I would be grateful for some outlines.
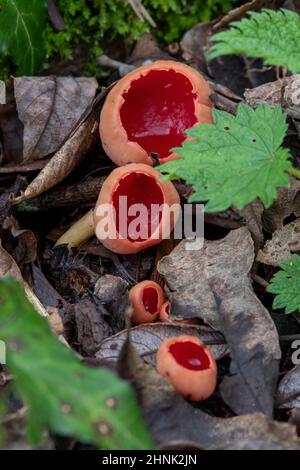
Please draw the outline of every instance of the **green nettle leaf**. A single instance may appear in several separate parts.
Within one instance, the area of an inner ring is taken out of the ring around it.
[[[300,256],[295,254],[290,259],[285,261],[280,264],[280,270],[273,276],[267,289],[267,291],[276,295],[272,306],[276,309],[284,308],[286,315],[296,311],[300,311]]]
[[[289,187],[289,176],[287,172],[292,170],[289,150],[281,147],[284,138],[287,130],[286,116],[280,106],[272,108],[264,103],[255,110],[241,103],[238,108],[236,116],[214,109],[213,114],[214,124],[203,124],[195,126],[186,132],[192,140],[184,142],[183,147],[172,149],[183,158],[168,162],[157,168],[162,172],[168,174],[167,179],[180,178],[193,185],[195,191],[189,201],[208,201],[205,210],[209,212],[224,211],[232,205],[242,208],[255,199],[259,197],[266,207],[270,206],[276,197],[277,187]]]
[[[208,59],[212,59],[223,55],[234,54],[244,54],[251,57],[262,58],[268,65],[284,66],[294,73],[300,72],[300,18],[297,13],[284,9],[277,11],[266,9],[259,13],[251,12],[250,17],[242,20],[231,23],[231,28],[226,31],[218,33],[212,36],[211,41],[215,42],[208,54]]]
[[[154,447],[144,424],[132,390],[126,382],[121,380],[113,373],[104,369],[89,368],[81,363],[72,352],[60,343],[50,330],[47,321],[38,315],[26,298],[21,286],[11,279],[6,279],[0,282],[0,337],[7,345],[7,367],[16,376],[13,384],[29,408],[28,422],[29,436],[36,444],[41,438],[42,432],[46,427],[60,435],[75,437],[83,442],[91,443],[104,449],[150,449]]]
[[[18,75],[34,75],[42,65],[45,58],[45,50],[43,36],[46,24],[46,4],[45,0],[0,0],[0,53],[7,50],[14,60],[18,68]]]

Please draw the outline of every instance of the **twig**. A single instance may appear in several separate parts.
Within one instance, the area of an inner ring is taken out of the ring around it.
[[[140,0],[127,0],[127,1],[134,11],[141,21],[148,21],[151,26],[155,28],[157,25]]]
[[[21,202],[17,207],[18,212],[28,212],[47,211],[59,208],[80,207],[91,207],[96,201],[105,178],[106,177],[101,177],[97,178],[93,178],[86,181],[75,184],[71,186],[67,186],[60,188],[54,189],[28,201]]]
[[[66,26],[64,20],[57,7],[55,4],[54,0],[47,0],[47,5],[48,15],[51,23],[54,29],[58,32],[60,32],[66,30]]]
[[[253,280],[254,281],[258,284],[261,285],[265,290],[268,286],[270,284],[261,277],[254,273],[253,272],[251,276]]]
[[[242,17],[248,12],[252,10],[259,10],[265,7],[269,8],[274,7],[279,8],[284,2],[284,0],[253,0],[239,7],[232,10],[219,21],[214,25],[212,29],[214,33],[224,28],[233,21],[239,20]]]

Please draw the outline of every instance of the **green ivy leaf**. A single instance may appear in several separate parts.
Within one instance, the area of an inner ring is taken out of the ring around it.
[[[46,24],[46,5],[45,0],[0,0],[0,52],[8,51],[13,58],[18,68],[18,75],[34,75],[42,65],[45,58],[45,50],[43,36]]]
[[[272,306],[276,309],[280,309],[284,308],[287,315],[293,312],[300,311],[300,256],[295,254],[290,259],[285,261],[280,264],[280,270],[273,276],[267,289],[267,291],[276,295]]]
[[[172,149],[182,158],[161,165],[158,169],[163,173],[168,173],[168,179],[172,179],[176,176],[193,185],[195,191],[189,201],[208,201],[205,210],[209,212],[224,211],[232,205],[242,208],[255,199],[259,197],[266,207],[270,206],[276,197],[277,187],[289,187],[289,176],[287,172],[292,169],[289,151],[281,146],[287,130],[286,115],[279,106],[272,108],[264,103],[254,110],[247,105],[241,104],[238,108],[236,116],[217,110],[213,110],[214,124],[204,124],[193,127],[185,133],[193,139],[185,142],[181,148]]]
[[[37,444],[41,438],[42,432],[46,427],[60,435],[73,436],[83,442],[91,443],[104,449],[152,449],[153,445],[145,427],[132,390],[127,383],[108,370],[91,368],[82,364],[70,350],[63,346],[50,330],[47,321],[36,313],[33,307],[28,301],[21,286],[11,279],[6,279],[0,282],[0,335],[7,347],[7,367],[16,377],[13,383],[29,408],[28,422],[30,438]]]
[[[297,13],[287,10],[274,11],[266,9],[259,13],[255,12],[250,12],[250,17],[236,22],[231,23],[231,28],[226,31],[215,34],[211,39],[215,43],[207,55],[208,59],[212,59],[223,55],[234,54],[244,54],[251,57],[260,58],[264,59],[267,64],[271,65],[287,67],[291,72],[296,73],[300,72],[300,50],[299,46],[300,38],[300,18]]]

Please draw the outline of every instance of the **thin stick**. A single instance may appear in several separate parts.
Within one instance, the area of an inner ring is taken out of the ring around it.
[[[77,247],[79,246],[88,240],[95,234],[94,230],[93,215],[93,210],[90,210],[80,219],[67,230],[56,242],[55,246],[57,246],[65,244],[69,247]]]

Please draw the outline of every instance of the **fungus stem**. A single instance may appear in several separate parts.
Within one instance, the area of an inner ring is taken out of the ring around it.
[[[70,247],[76,247],[82,244],[92,237],[96,233],[94,232],[93,213],[92,209],[88,212],[68,229],[56,242],[55,246],[66,244]]]

